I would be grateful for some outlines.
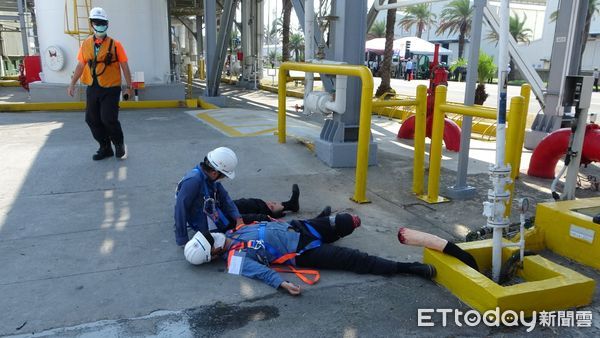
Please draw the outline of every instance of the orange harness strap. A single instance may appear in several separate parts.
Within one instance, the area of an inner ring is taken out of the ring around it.
[[[320,274],[318,270],[302,269],[297,269],[291,265],[283,265],[278,267],[270,267],[275,271],[282,273],[293,273],[300,279],[307,284],[312,285],[318,282],[320,278]],[[314,276],[311,280],[307,275],[312,275]]]

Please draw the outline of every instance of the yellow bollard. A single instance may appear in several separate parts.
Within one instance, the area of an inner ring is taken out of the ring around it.
[[[516,145],[517,153],[515,153],[515,162],[516,175],[513,176],[518,179],[520,172],[519,170],[521,162],[522,152],[524,141],[527,120],[530,100],[531,90],[531,86],[528,84],[522,84],[520,94],[524,98],[523,109],[521,115],[521,119],[519,129],[519,133]]]
[[[193,87],[192,85],[193,81],[193,70],[192,65],[193,64],[189,63],[187,65],[187,91],[188,93],[187,98],[190,99],[192,98],[193,94],[192,95]]]
[[[205,78],[205,61],[203,58],[199,58],[198,61],[198,75],[199,79],[204,80]]]
[[[440,108],[441,105],[446,103],[446,98],[447,90],[446,86],[441,85],[436,87],[435,96],[432,131],[432,137],[430,149],[429,174],[428,179],[428,192],[424,199],[428,203],[438,203],[446,201],[448,200],[439,196],[439,181],[441,169],[442,150],[442,146],[444,127],[444,113]]]
[[[286,143],[286,111],[285,107],[286,103],[286,72],[284,68],[280,68],[278,76],[278,143]],[[285,65],[285,63],[281,66]]]
[[[422,195],[424,192],[424,163],[426,128],[427,93],[427,87],[424,85],[419,85],[417,88],[416,100],[415,119],[414,146],[413,177],[413,192],[417,195]]]
[[[511,212],[511,208],[514,192],[514,183],[519,169],[515,168],[517,156],[516,155],[521,153],[517,148],[517,144],[519,140],[521,121],[523,117],[524,105],[524,98],[520,96],[516,96],[511,99],[508,117],[508,126],[505,150],[505,163],[511,165],[511,175],[510,175],[512,182],[506,185],[506,187],[510,194],[510,198],[506,206],[505,216],[509,216]]]

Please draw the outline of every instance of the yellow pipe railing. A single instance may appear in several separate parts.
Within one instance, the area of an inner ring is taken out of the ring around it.
[[[470,116],[475,117],[479,117],[489,119],[496,119],[496,110],[487,107],[477,106],[468,106],[451,103],[442,103],[440,109],[445,113],[453,113],[457,114]]]
[[[442,150],[442,145],[444,126],[444,113],[450,113],[459,114],[490,119],[496,119],[495,111],[492,115],[492,109],[480,106],[467,106],[456,104],[451,104],[446,102],[446,96],[447,90],[446,86],[438,86],[435,93],[434,112],[433,120],[427,195],[418,197],[429,203],[438,203],[448,200],[439,196],[439,181],[441,168]],[[520,161],[522,149],[522,144],[524,137],[524,128],[526,116],[523,112],[526,111],[525,104],[528,103],[527,97],[518,96],[512,98],[508,116],[509,128],[506,144],[506,162],[517,167],[511,173],[511,178],[514,180],[518,174],[518,167],[515,162]],[[416,168],[413,180],[413,191],[417,192],[423,190],[422,186],[417,185],[418,176]],[[529,95],[531,88],[527,85],[522,87],[521,93]],[[425,117],[419,118],[418,114],[416,123],[420,120],[424,123]],[[417,150],[415,146],[415,162],[417,162]],[[415,142],[417,142],[417,136],[415,133]],[[419,172],[423,169],[419,168]],[[515,127],[510,128],[511,125]]]
[[[419,85],[417,88],[417,103],[415,111],[414,151],[413,170],[413,192],[418,195],[422,195],[424,191],[424,161],[425,147],[426,125],[427,97],[427,86],[423,85]]]
[[[285,62],[280,67],[278,79],[278,139],[279,143],[286,143],[286,75],[289,70],[327,74],[352,76],[359,77],[362,82],[360,111],[356,169],[355,190],[352,200],[358,203],[366,203],[370,202],[366,198],[366,189],[370,132],[372,104],[373,87],[374,89],[372,74],[366,66],[349,65],[311,64],[307,63]]]
[[[373,108],[382,107],[403,106],[417,106],[418,104],[418,99],[414,99],[416,100],[376,100],[372,102],[372,106]]]

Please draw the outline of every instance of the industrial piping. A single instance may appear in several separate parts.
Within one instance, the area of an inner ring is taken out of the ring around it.
[[[563,128],[553,132],[544,138],[534,150],[527,173],[530,176],[551,179],[555,177],[555,169],[558,162],[566,153],[571,133],[571,128]],[[581,164],[587,164],[594,162],[600,162],[600,126],[593,124],[588,124],[586,128],[582,153]]]

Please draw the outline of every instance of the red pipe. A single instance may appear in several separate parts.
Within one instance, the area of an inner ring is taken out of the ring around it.
[[[455,122],[445,117],[444,133],[443,136],[444,143],[447,149],[454,152],[458,152],[460,149],[460,139],[461,129]],[[403,122],[398,133],[397,138],[402,139],[414,139],[415,123],[415,116],[411,116]],[[426,137],[431,138],[432,130],[432,118],[427,118],[426,127]]]
[[[555,177],[555,169],[558,162],[566,153],[571,135],[571,128],[562,128],[551,133],[545,137],[535,149],[531,158],[527,174],[531,176],[551,179]],[[586,164],[593,162],[600,162],[600,126],[593,124],[588,124],[586,128],[583,145],[581,163]]]

